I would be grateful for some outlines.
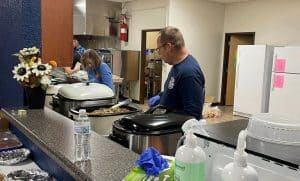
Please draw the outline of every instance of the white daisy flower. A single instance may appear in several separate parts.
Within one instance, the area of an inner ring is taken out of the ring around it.
[[[21,62],[24,62],[26,60],[22,57],[24,56],[19,55],[18,58]]]
[[[48,64],[44,64],[39,62],[37,63],[36,63],[32,66],[33,70],[32,68],[32,73],[36,75],[37,76],[41,76],[46,75],[50,73],[52,67]]]
[[[51,81],[48,76],[46,76],[46,75],[42,77],[40,83],[45,85],[49,85],[51,82]]]
[[[24,48],[21,50],[19,52],[20,55],[25,56],[34,55],[39,53],[39,49],[35,48],[37,47],[32,47],[30,48]]]
[[[19,54],[23,56],[25,51],[21,50],[20,49]]]
[[[29,78],[29,77],[31,73],[29,67],[24,64],[25,63],[21,63],[19,64],[16,66],[15,66],[13,71],[12,71],[14,75],[13,78],[17,80],[18,81],[24,81],[24,79]]]
[[[39,52],[39,49],[35,48],[37,47],[32,47],[32,49],[31,47],[29,51],[34,54]]]

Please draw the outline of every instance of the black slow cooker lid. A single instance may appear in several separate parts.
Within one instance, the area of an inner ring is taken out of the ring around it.
[[[181,127],[184,123],[186,120],[194,118],[192,116],[174,113],[169,113],[167,114],[137,114],[126,116],[122,118],[118,121],[120,126],[125,130],[129,132],[136,133],[147,133],[156,132],[157,134],[157,131],[162,133],[162,132],[166,133],[167,132],[179,132],[181,131]]]

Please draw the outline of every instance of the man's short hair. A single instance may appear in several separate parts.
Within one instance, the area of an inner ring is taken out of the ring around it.
[[[160,31],[160,43],[162,44],[171,43],[177,49],[179,49],[185,46],[185,44],[183,36],[179,29],[175,27],[169,26],[167,27],[166,27]]]

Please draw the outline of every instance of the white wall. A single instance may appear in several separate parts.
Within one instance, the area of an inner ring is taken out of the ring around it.
[[[141,30],[148,29],[156,29],[161,28],[166,26],[167,20],[167,16],[168,0],[136,0],[131,2],[125,3],[125,8],[130,16],[128,23],[129,27],[129,39],[127,43],[123,43],[121,46],[122,50],[141,50]]]
[[[130,16],[128,23],[129,29],[129,38],[127,43],[122,42],[121,47],[122,50],[136,50],[141,51],[141,31],[145,29],[157,29],[165,27],[167,23],[167,16],[169,0],[137,0],[125,4],[125,8]],[[130,97],[136,100],[139,100],[140,86],[140,81],[132,81],[130,84]]]
[[[129,25],[129,42],[122,45],[122,49],[131,50],[141,50],[141,35],[140,30],[144,29],[161,28],[167,25],[177,26],[183,33],[187,47],[191,54],[199,61],[206,78],[206,94],[216,96],[218,101],[220,100],[223,53],[224,37],[225,33],[240,32],[255,32],[255,44],[285,45],[300,45],[300,24],[298,20],[300,19],[300,0],[261,0],[246,2],[227,4],[226,5],[202,0],[150,0],[140,0],[127,3],[126,7],[132,15],[130,22],[135,26]],[[139,86],[139,82],[133,82],[131,90],[134,94],[133,98],[138,100]],[[164,81],[170,67],[164,64],[162,77]]]
[[[224,21],[225,5],[212,2],[208,2],[205,0],[166,0],[162,1],[154,0],[150,1],[144,0],[138,0],[130,3],[126,3],[126,8],[132,16],[129,21],[129,42],[121,45],[122,50],[141,50],[141,29],[151,29],[162,28],[169,25],[178,27],[183,33],[188,51],[198,60],[206,78],[206,95],[218,96],[219,87],[220,54],[222,46],[223,24]],[[135,81],[131,83],[130,91],[131,89],[130,97],[137,100],[139,97],[139,81]],[[163,64],[162,71],[162,86],[171,67],[166,64]]]
[[[189,51],[198,61],[205,75],[206,81],[206,95],[217,96],[219,87],[220,52],[221,52],[222,46],[224,14],[225,12],[225,5],[207,1],[203,0],[171,0],[169,10],[169,25],[177,27],[182,31],[185,40],[186,46]]]
[[[128,43],[125,43],[121,44],[122,51],[123,50],[141,50],[141,31],[145,29],[156,29],[164,27],[166,24],[166,12],[164,7],[160,7],[160,8],[132,11],[131,13],[131,17],[128,23],[129,27],[129,38]]]
[[[225,12],[224,28],[224,32],[223,37],[225,33],[242,32],[255,32],[255,44],[266,44],[280,46],[285,46],[289,45],[298,46],[300,45],[300,21],[299,23],[300,15],[300,0],[258,0],[249,2],[235,3],[226,5]],[[220,99],[221,85],[222,67],[220,67],[219,74],[220,72],[219,93],[219,101]],[[224,64],[223,63],[223,49],[221,52],[220,65]]]
[[[300,45],[300,20],[300,0],[260,0],[258,1],[253,1],[241,3],[236,3],[226,6],[225,16],[224,31],[227,32],[243,32],[248,31],[255,32],[255,44],[285,45]]]

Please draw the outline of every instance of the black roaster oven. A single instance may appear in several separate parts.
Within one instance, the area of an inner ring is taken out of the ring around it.
[[[176,150],[176,146],[178,141],[182,135],[182,131],[181,128],[185,121],[193,118],[192,116],[179,114],[175,113],[157,114],[148,114],[141,113],[137,114],[126,116],[117,120],[113,122],[112,134],[108,137],[135,152],[140,154],[149,147],[155,147],[161,154],[168,155],[175,155]]]

